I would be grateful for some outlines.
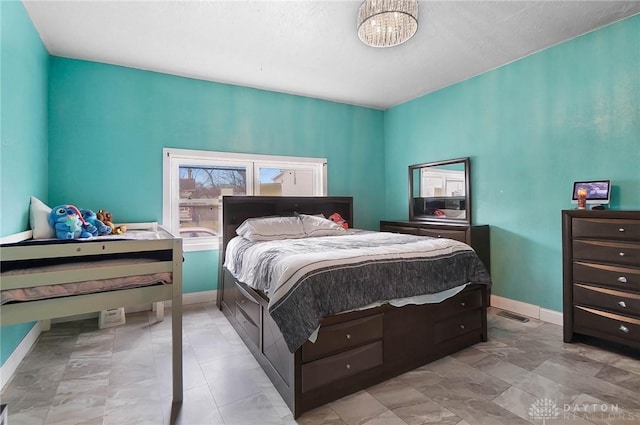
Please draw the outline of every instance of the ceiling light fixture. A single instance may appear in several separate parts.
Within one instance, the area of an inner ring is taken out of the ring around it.
[[[366,44],[373,47],[390,47],[398,45],[408,41],[416,33],[418,26],[418,0],[365,0],[360,7],[358,15],[358,35],[361,41]]]

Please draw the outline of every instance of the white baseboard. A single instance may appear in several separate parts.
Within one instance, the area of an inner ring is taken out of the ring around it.
[[[212,303],[216,301],[217,294],[217,290],[211,290],[209,291],[203,291],[192,293],[183,294],[182,298],[182,302],[183,306],[186,305],[204,303]],[[144,311],[148,311],[150,310],[155,311],[153,304],[148,304],[146,305],[141,305],[130,307],[125,308],[125,312],[127,313]],[[171,307],[171,300],[161,301],[164,307]]]
[[[516,313],[532,318],[539,319],[540,316],[539,311],[540,310],[539,306],[518,301],[494,295],[491,295],[491,306],[504,310]]]
[[[208,291],[203,291],[183,294],[182,301],[183,305],[186,305],[202,303],[208,303],[215,302],[217,298],[217,290],[210,290]],[[165,301],[165,306],[170,307],[171,305],[171,301]]]
[[[4,389],[6,384],[10,382],[15,372],[24,358],[29,352],[37,340],[41,332],[40,322],[36,322],[36,323],[0,368],[0,391]]]
[[[563,313],[552,310],[545,309],[540,307],[540,320],[561,326],[563,326]]]
[[[52,324],[76,321],[97,318],[99,317],[99,312],[90,312],[92,313],[87,313],[57,318],[50,319]]]
[[[51,323],[60,323],[91,319],[98,319],[101,312],[91,312],[87,313],[57,318],[51,319]],[[131,306],[125,308],[125,313],[132,313],[151,310],[153,306],[150,304],[143,305]]]
[[[183,305],[214,302],[216,301],[217,294],[217,290],[212,290],[208,291],[205,291],[183,294]],[[93,312],[82,314],[52,319],[50,323],[60,323],[81,320],[98,318],[100,312]],[[152,304],[144,304],[125,308],[125,313],[132,313],[152,310]],[[171,301],[165,301],[165,306],[168,307],[171,305]]]
[[[510,299],[494,295],[491,295],[491,306],[525,316],[561,326],[563,325],[563,314],[560,312],[539,307],[539,306]]]

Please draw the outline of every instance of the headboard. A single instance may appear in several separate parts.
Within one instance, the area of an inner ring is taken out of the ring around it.
[[[227,244],[236,234],[236,229],[248,218],[271,216],[291,216],[296,213],[309,214],[322,214],[328,217],[337,211],[353,228],[353,197],[292,197],[270,196],[224,196],[222,200],[222,215],[223,223],[222,230],[223,234],[220,255],[220,264],[222,265]]]

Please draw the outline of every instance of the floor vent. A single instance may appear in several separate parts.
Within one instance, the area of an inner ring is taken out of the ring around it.
[[[506,311],[501,311],[497,313],[497,315],[503,317],[518,321],[522,323],[525,323],[529,321],[529,319],[523,316],[517,315],[517,314]]]

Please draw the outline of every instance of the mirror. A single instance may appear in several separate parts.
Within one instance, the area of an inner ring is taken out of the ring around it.
[[[460,158],[451,160],[413,165],[409,166],[409,217],[410,221],[419,220],[471,224],[470,183],[470,167],[469,158]]]

